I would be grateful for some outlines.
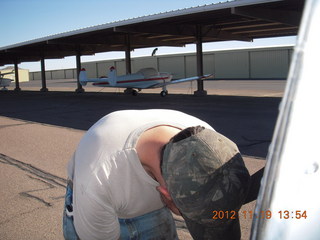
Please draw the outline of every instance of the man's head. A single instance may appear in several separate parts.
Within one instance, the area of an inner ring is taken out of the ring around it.
[[[168,191],[173,201],[182,214],[193,237],[197,239],[206,239],[207,234],[209,238],[226,239],[240,238],[240,231],[239,222],[236,214],[234,219],[230,219],[230,215],[237,212],[242,205],[246,197],[249,185],[250,177],[237,146],[230,140],[217,132],[201,127],[193,127],[184,130],[171,139],[164,149],[161,169],[163,177],[166,183]],[[225,213],[221,219],[213,219],[213,211],[221,211]]]

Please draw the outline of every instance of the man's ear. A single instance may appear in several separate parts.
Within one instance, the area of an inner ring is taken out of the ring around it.
[[[172,199],[168,190],[165,186],[161,186],[157,187],[157,189],[167,200],[172,201]]]

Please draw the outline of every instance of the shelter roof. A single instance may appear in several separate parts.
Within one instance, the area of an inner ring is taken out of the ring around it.
[[[38,61],[43,57],[47,59],[61,58],[78,54],[85,55],[90,55],[101,52],[130,50],[141,48],[163,46],[182,46],[197,42],[197,36],[201,34],[203,42],[210,42],[234,40],[245,41],[253,41],[253,39],[262,38],[297,35],[305,0],[237,0],[184,9],[104,24],[44,37],[0,48],[0,65],[31,61]]]

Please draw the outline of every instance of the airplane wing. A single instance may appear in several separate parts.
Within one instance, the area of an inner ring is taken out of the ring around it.
[[[186,78],[173,80],[168,82],[164,82],[156,84],[149,88],[157,88],[162,87],[168,85],[180,83],[187,82],[189,82],[197,80],[204,80],[209,78],[213,76],[213,74],[209,74],[201,76],[197,76]]]

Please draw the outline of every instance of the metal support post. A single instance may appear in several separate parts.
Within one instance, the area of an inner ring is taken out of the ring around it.
[[[81,70],[81,55],[80,51],[78,51],[76,56],[76,60],[77,74],[77,89],[74,91],[78,93],[82,93],[86,90],[83,89],[81,84],[80,83],[79,75]]]
[[[131,53],[130,53],[131,51],[130,36],[128,33],[126,36],[126,49],[125,53],[126,69],[126,74],[130,74],[132,73],[131,64]]]
[[[19,72],[18,63],[16,60],[14,63],[15,79],[15,86],[16,86],[14,90],[15,91],[21,91],[21,89],[19,85]]]
[[[197,60],[197,75],[199,76],[203,76],[203,58],[202,39],[202,29],[201,25],[197,25],[196,28],[196,46],[197,54],[196,52]],[[207,91],[204,90],[203,80],[198,80],[197,82],[198,90],[194,92],[195,95],[200,96],[207,95]]]
[[[43,56],[41,59],[41,72],[42,84],[42,88],[39,90],[42,92],[48,92],[48,88],[46,86],[46,80],[45,65],[45,59]]]

